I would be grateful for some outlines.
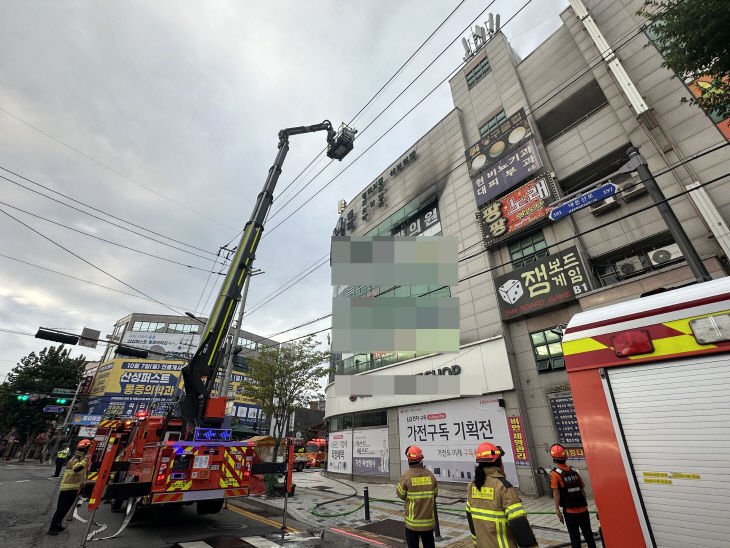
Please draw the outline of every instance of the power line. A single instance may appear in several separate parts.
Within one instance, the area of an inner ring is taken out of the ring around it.
[[[379,112],[376,116],[364,129],[359,132],[361,135],[406,91],[456,42],[463,33],[470,28],[473,23],[483,15],[496,0],[492,0],[471,22],[468,26],[464,29],[440,52],[436,58],[423,69],[419,73],[386,107]],[[453,71],[448,77],[440,82],[435,89],[428,94],[382,135],[361,154],[359,155],[336,175],[323,188],[327,186],[337,178],[353,164],[356,162],[380,140],[386,135],[411,112],[427,98],[445,81],[449,78]],[[321,174],[331,163],[331,161],[307,183],[292,196],[290,200],[299,194]],[[506,26],[517,14],[529,4],[533,0],[528,0],[502,27]],[[385,84],[387,85],[413,57],[412,55]],[[417,53],[433,35],[446,21],[444,21],[413,54]],[[286,207],[286,205],[271,213],[273,218]],[[291,214],[280,223],[274,227],[274,229],[287,220]],[[366,108],[364,106],[355,117]],[[320,192],[316,192],[312,197],[316,196]],[[301,206],[292,213],[300,210]],[[460,3],[454,11],[462,5]],[[383,90],[385,85],[376,94]],[[448,15],[449,18],[454,12]],[[373,98],[368,103],[372,102]]]
[[[726,173],[699,185],[698,187],[681,191],[658,202],[650,204],[637,210],[589,229],[578,232],[578,233],[546,246],[546,250],[574,240],[582,236],[602,229],[608,226],[647,211],[657,206],[662,203],[667,203],[672,200],[688,194],[698,188],[703,188],[725,178],[730,177],[730,171]],[[494,271],[498,269],[512,264],[515,260],[510,260],[467,276],[458,280],[459,284],[481,275]],[[286,330],[267,336],[269,338],[322,320],[332,316],[332,314],[327,314]],[[422,297],[450,286],[445,285],[417,296]],[[331,327],[304,335],[293,340],[320,333],[332,328]],[[390,292],[401,286],[396,286],[380,293],[378,297]],[[713,152],[718,149],[730,145],[730,143],[724,143],[709,152]],[[684,163],[697,159],[693,157],[684,161]],[[675,169],[683,164],[678,164],[669,169]],[[654,175],[655,177],[668,172],[665,171]],[[644,181],[640,181],[635,184],[641,184]]]
[[[449,79],[460,69],[461,64],[443,79],[399,119],[392,125],[366,149],[325,184],[321,188],[308,198],[286,217],[261,237],[263,239],[300,210],[333,182],[356,162],[421,104],[445,82]],[[568,87],[590,72],[594,67],[603,62],[603,56],[599,55],[595,64],[587,67],[579,73],[576,78],[568,82],[560,89],[554,91],[543,97],[544,101],[540,105],[526,109],[526,114],[532,114]],[[614,47],[616,52],[623,47],[642,32],[641,27],[637,27],[637,32],[618,47]],[[521,12],[532,0],[528,0],[502,27],[503,28]],[[628,33],[619,39],[621,39],[635,30],[633,29]],[[459,164],[460,165],[466,164],[466,159]],[[301,190],[314,180],[312,179]]]
[[[534,113],[534,111],[548,103],[550,99],[551,99],[560,93],[565,89],[576,82],[586,74],[590,72],[590,70],[602,61],[602,55],[599,55],[597,58],[596,64],[585,68],[583,70],[579,70],[573,73],[570,78],[577,75],[577,77],[572,80],[568,81],[561,89],[559,85],[550,92],[542,98],[537,101],[543,101],[538,105],[531,109],[528,108],[529,113]],[[617,42],[626,38],[633,32],[637,30],[633,36],[631,36],[624,42],[617,47],[616,50],[617,51],[623,47],[631,40],[641,33],[640,27],[633,29],[625,34],[617,40]],[[466,163],[465,159],[457,164],[444,175],[437,180],[434,184],[435,185],[442,181],[457,169]],[[463,253],[468,250],[483,243],[479,241],[459,251],[459,253]],[[505,25],[520,13],[520,11],[526,7],[529,1],[521,7],[505,24]],[[445,80],[452,76],[448,76],[448,77],[438,84],[437,87],[441,85]],[[368,151],[366,150],[359,156],[353,162],[357,161],[361,155]],[[315,193],[316,194],[308,199],[310,200],[319,193]],[[325,185],[326,186],[330,184],[332,180]],[[402,204],[406,200],[400,200]],[[287,220],[284,219],[280,224],[281,224]],[[388,131],[394,127],[393,125]],[[296,212],[292,212],[291,216]],[[345,168],[340,173],[344,172]],[[277,225],[273,228],[275,228],[280,225]],[[431,91],[433,91],[437,88],[433,88],[435,89]],[[335,178],[339,175],[338,174]]]
[[[141,299],[146,301],[158,303],[156,300],[141,296],[141,295],[124,291],[107,286],[88,280],[69,274],[46,267],[8,255],[0,253],[0,257],[33,267],[45,271],[82,282],[86,284],[92,285],[111,291]],[[179,306],[180,309],[185,307]]]
[[[30,212],[2,201],[0,201],[0,204],[39,219],[98,240],[113,245],[141,254],[174,264],[186,267],[187,268],[207,272],[207,270],[199,267],[180,262],[153,254],[112,241],[81,230]]]
[[[224,227],[229,229],[233,228],[217,219],[204,214],[150,187],[136,181],[105,163],[102,162],[80,150],[66,143],[60,139],[48,133],[5,109],[0,106],[0,111],[61,145],[104,168],[125,180],[146,190],[190,212]]]
[[[253,314],[267,304],[281,295],[285,292],[293,287],[317,270],[329,263],[329,257],[325,257],[323,262],[312,268],[306,273],[300,273],[300,277],[291,283],[288,287],[283,287],[290,283],[289,281],[267,298],[256,305],[255,305],[248,311],[244,312],[244,317],[247,317]]]
[[[14,220],[31,231],[85,263],[95,269],[101,272],[127,287],[172,311],[177,315],[182,315],[179,311],[154,298],[117,277],[101,268],[47,236],[35,229],[1,208],[0,207],[0,212]]]
[[[103,218],[84,210],[59,200],[42,192],[36,190],[2,175],[0,175],[0,178],[36,194],[40,195],[52,201],[65,206],[71,209],[111,225],[166,246],[203,259],[207,261],[212,261],[211,257],[206,257],[199,254],[176,246],[141,233],[119,224],[113,222],[108,219]]]
[[[216,255],[206,249],[201,248],[192,244],[185,242],[155,231],[151,229],[115,215],[107,211],[102,210],[69,195],[62,193],[14,171],[0,165],[0,169],[28,182],[60,196],[66,199],[84,206],[92,210],[112,218],[166,239],[211,255]]]

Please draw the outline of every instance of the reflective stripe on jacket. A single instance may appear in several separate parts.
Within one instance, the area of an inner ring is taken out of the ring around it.
[[[481,489],[477,489],[473,481],[469,483],[467,497],[466,511],[469,518],[474,545],[479,548],[518,548],[518,544],[510,527],[510,521],[520,517],[525,517],[526,513],[515,488],[510,485],[498,468],[486,468],[485,472],[487,476]]]
[[[66,469],[63,476],[60,487],[60,490],[76,490],[80,489],[82,484],[85,480],[85,470],[90,456],[78,452],[66,463]]]
[[[424,531],[431,530],[435,527],[434,512],[434,504],[438,489],[435,476],[427,469],[421,466],[409,468],[401,477],[396,487],[396,491],[399,498],[405,501],[405,522],[406,528],[416,531]]]

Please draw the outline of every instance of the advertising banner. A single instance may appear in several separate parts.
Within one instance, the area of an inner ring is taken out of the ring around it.
[[[189,333],[163,333],[126,331],[122,339],[123,343],[137,348],[150,349],[154,346],[158,346],[163,348],[166,358],[191,358],[195,352],[200,342],[200,335]]]
[[[353,430],[353,437],[352,467],[353,473],[366,475],[381,476],[387,477],[389,474],[389,461],[388,428],[384,428]]]
[[[525,439],[521,417],[517,416],[509,416],[508,421],[510,430],[512,446],[516,465],[530,466],[530,461]]]
[[[521,186],[505,195],[479,207],[477,214],[486,248],[499,244],[504,240],[530,227],[549,216],[551,209],[550,205],[559,198],[557,189],[549,174],[543,173]]]
[[[710,76],[702,76],[691,82],[688,86],[692,94],[696,97],[703,97],[709,94],[716,93],[725,93],[714,85],[714,78]],[[730,140],[730,118],[723,118],[716,112],[709,112],[705,111],[709,117],[727,140]],[[729,80],[726,75],[723,80],[726,85]]]
[[[351,473],[352,449],[353,434],[352,430],[329,433],[328,447],[327,470],[332,472],[347,473]]]
[[[73,425],[84,426],[97,425],[103,419],[103,415],[83,414],[74,414],[70,422]]]
[[[178,385],[182,385],[180,377],[182,367],[186,364],[178,361],[159,361],[141,360],[135,361],[120,358],[101,364],[89,394],[91,398],[104,396],[173,397],[179,394]]]
[[[468,149],[465,154],[469,173],[473,183],[476,200],[478,206],[506,191],[542,167],[542,163],[538,153],[531,128],[523,109],[520,110]]]
[[[239,423],[249,426],[254,426],[259,422],[262,411],[260,407],[253,405],[237,403],[234,403],[234,416],[238,419]]]
[[[576,246],[540,259],[526,266],[494,279],[499,299],[498,298],[502,320],[508,320],[530,313],[540,312],[562,303],[576,299],[578,295],[590,291],[592,287],[588,273],[582,262]]]
[[[416,445],[421,448],[424,454],[424,465],[433,472],[437,479],[442,481],[467,483],[473,479],[475,466],[475,454],[478,446],[485,441],[501,446],[505,453],[503,460],[506,476],[513,485],[518,486],[518,481],[510,434],[504,409],[498,405],[502,394],[493,394],[486,396],[444,401],[399,408],[400,447],[404,449],[410,445]],[[407,462],[403,451],[401,451],[401,469],[407,469]]]

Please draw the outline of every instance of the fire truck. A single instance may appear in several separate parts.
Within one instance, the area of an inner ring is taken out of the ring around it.
[[[730,328],[730,278],[726,277],[576,314],[566,327],[562,344],[574,405],[605,543],[609,547],[726,547],[730,545]]]
[[[307,467],[321,467],[326,466],[327,456],[327,439],[314,439],[306,443],[307,461]]]
[[[94,513],[103,499],[113,500],[116,508],[128,499],[127,518],[115,536],[125,528],[137,504],[195,503],[200,514],[219,512],[226,498],[248,495],[250,484],[262,485],[252,474],[253,465],[260,463],[253,444],[232,441],[231,430],[223,427],[228,396],[212,396],[220,366],[227,354],[226,343],[234,313],[253,264],[255,254],[273,198],[273,193],[289,148],[289,136],[319,131],[327,131],[327,157],[340,160],[353,148],[355,131],[343,124],[338,133],[334,131],[330,122],[326,120],[320,124],[283,129],[279,132],[278,152],[250,218],[243,229],[241,238],[203,331],[200,344],[189,363],[183,367],[184,395],[179,404],[179,416],[170,412],[163,416],[139,416],[133,421],[120,421],[100,426],[95,437],[89,474],[93,474],[83,492],[88,496],[88,508]],[[261,474],[279,471],[278,463],[261,463]],[[291,471],[294,452],[289,451],[289,467]],[[291,474],[287,475],[287,491],[291,484]],[[88,519],[87,534],[93,518]]]

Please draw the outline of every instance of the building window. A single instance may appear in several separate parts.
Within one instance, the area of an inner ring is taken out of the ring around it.
[[[666,232],[643,241],[599,257],[595,257],[591,261],[594,270],[603,287],[678,263],[684,260],[678,246]]]
[[[168,333],[198,333],[199,325],[197,324],[169,324],[167,330]]]
[[[133,324],[131,331],[142,332],[164,332],[165,328],[165,322],[156,322],[138,321]]]
[[[513,243],[508,246],[513,269],[519,268],[527,264],[534,262],[538,259],[548,255],[547,247],[542,230],[538,230]]]
[[[533,348],[535,358],[538,372],[542,372],[556,370],[564,369],[565,367],[561,342],[562,337],[549,329],[530,334],[531,344]]]
[[[557,138],[594,114],[609,103],[600,86],[594,79],[590,82],[568,97],[537,120],[537,124],[544,142],[547,143]]]
[[[466,75],[466,80],[468,88],[471,88],[485,76],[491,70],[489,62],[486,56],[478,65],[469,71]]]
[[[594,182],[604,178],[615,172],[629,160],[627,152],[628,148],[632,146],[631,143],[625,143],[597,160],[561,179],[560,185],[564,192],[567,194],[588,186]],[[619,174],[610,181],[618,184],[630,178],[631,174]]]
[[[121,338],[124,333],[125,329],[127,325],[127,322],[124,323],[116,326],[113,333],[113,338]]]
[[[504,110],[502,110],[496,115],[487,121],[484,125],[479,128],[480,137],[484,137],[490,133],[499,126],[502,122],[506,120],[506,116]]]
[[[257,342],[255,341],[250,340],[244,337],[239,337],[238,340],[238,346],[240,346],[244,348],[252,350],[256,350],[257,348]]]

